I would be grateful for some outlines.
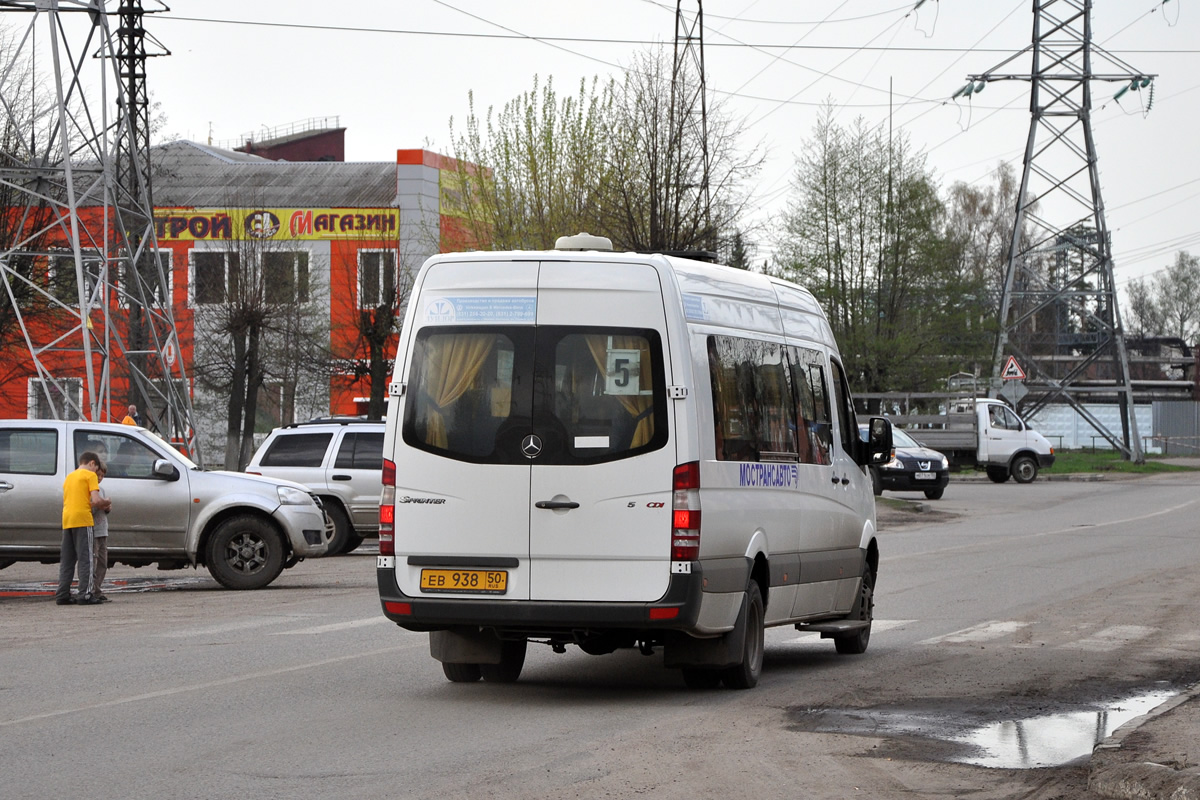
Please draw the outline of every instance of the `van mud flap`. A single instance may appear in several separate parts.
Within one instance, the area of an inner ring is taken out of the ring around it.
[[[709,638],[697,638],[678,631],[667,631],[664,640],[664,667],[670,668],[699,667],[717,669],[724,669],[741,663],[746,634],[747,596],[743,594],[741,606],[734,628],[725,634]]]

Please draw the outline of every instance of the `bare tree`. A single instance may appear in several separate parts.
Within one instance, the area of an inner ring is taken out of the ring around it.
[[[749,184],[760,168],[764,157],[759,146],[742,151],[745,124],[729,116],[713,98],[708,101],[706,148],[690,118],[700,113],[700,94],[687,88],[700,78],[692,71],[682,69],[672,92],[672,63],[668,53],[661,49],[637,55],[616,95],[610,134],[608,182],[600,210],[602,231],[612,238],[615,248],[643,251],[682,250],[718,250],[723,239],[732,235],[750,200]],[[702,190],[707,152],[708,193]]]
[[[1200,344],[1200,258],[1185,251],[1178,251],[1174,262],[1153,278],[1140,278],[1131,282],[1127,289],[1129,302],[1127,307],[1130,326],[1142,336],[1169,336],[1181,339],[1190,345]]]
[[[240,470],[247,464],[254,450],[254,435],[260,408],[260,392],[271,377],[282,378],[285,396],[290,388],[292,398],[299,379],[297,354],[318,353],[325,329],[320,324],[319,285],[312,280],[315,271],[308,250],[270,239],[278,223],[268,211],[246,216],[245,226],[233,226],[233,235],[224,249],[195,249],[192,254],[194,277],[191,289],[196,310],[195,321],[196,339],[194,373],[202,386],[227,398],[225,417],[226,426],[224,468]],[[262,207],[234,202],[229,208]]]
[[[498,113],[490,106],[483,120],[476,114],[473,93],[470,97],[465,133],[457,134],[451,119],[451,134],[457,163],[459,209],[473,243],[487,244],[496,249],[548,249],[560,235],[595,229],[600,196],[609,182],[607,154],[611,136],[613,85],[581,81],[577,95],[559,97],[550,78],[543,86],[535,75],[533,88],[505,104]]]

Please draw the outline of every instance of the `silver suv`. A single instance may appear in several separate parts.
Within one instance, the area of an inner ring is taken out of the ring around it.
[[[330,549],[330,553],[347,553],[358,547],[365,536],[377,536],[381,481],[384,423],[355,417],[335,417],[294,424],[274,429],[255,453],[246,469],[248,473],[292,480],[304,485],[320,498],[335,527],[335,532]]]
[[[231,589],[259,589],[269,584],[284,570],[307,558],[328,554],[332,530],[316,498],[301,484],[221,471],[205,471],[151,431],[136,426],[80,421],[0,420],[0,569],[16,561],[58,562],[62,535],[62,488],[65,475],[76,468],[81,453],[95,451],[109,467],[103,486],[114,504],[109,520],[110,562],[173,569],[204,565],[218,582]]]

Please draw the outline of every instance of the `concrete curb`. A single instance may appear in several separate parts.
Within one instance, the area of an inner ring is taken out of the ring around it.
[[[1132,762],[1120,761],[1120,752],[1127,737],[1147,724],[1151,724],[1188,702],[1200,697],[1200,682],[1143,715],[1123,724],[1094,748],[1089,773],[1088,790],[1102,797],[1156,800],[1200,800],[1200,766],[1179,769],[1171,766],[1150,761]]]

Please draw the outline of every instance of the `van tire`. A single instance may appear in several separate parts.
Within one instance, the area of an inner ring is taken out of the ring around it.
[[[685,685],[690,689],[697,690],[708,690],[716,688],[722,681],[722,670],[691,667],[686,667],[682,669],[682,674]]]
[[[944,494],[944,486],[936,489],[929,489],[924,491],[925,497],[930,500],[937,500],[942,498]]]
[[[1038,473],[1038,465],[1035,459],[1027,455],[1017,457],[1012,463],[1011,470],[1012,476],[1017,483],[1022,484],[1028,484],[1036,480]]]
[[[992,482],[1000,484],[1007,482],[1010,473],[1006,467],[993,466],[989,466],[985,468],[988,477]]]
[[[835,648],[838,654],[847,655],[855,655],[865,653],[868,647],[873,619],[873,594],[874,576],[869,565],[864,568],[859,596],[850,616],[851,619],[864,620],[868,623],[866,627],[851,634],[833,637]]]
[[[228,589],[246,590],[260,589],[270,584],[282,571],[284,563],[283,541],[279,533],[272,524],[255,515],[244,514],[231,517],[220,523],[208,541],[206,566],[215,580]]]
[[[478,664],[478,670],[485,681],[496,683],[511,683],[517,681],[522,671],[527,649],[527,639],[519,640],[505,640],[501,642],[501,661],[497,664]]]
[[[480,665],[472,663],[454,663],[442,662],[442,667],[445,677],[452,682],[475,682],[480,680],[481,676],[481,670]]]
[[[721,677],[727,687],[733,689],[752,689],[757,683],[761,674],[765,636],[765,623],[764,606],[758,582],[751,580],[747,590],[745,610],[745,634],[741,663],[722,670]]]

